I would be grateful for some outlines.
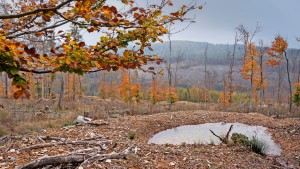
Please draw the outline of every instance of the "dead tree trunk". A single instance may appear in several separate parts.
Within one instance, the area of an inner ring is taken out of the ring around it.
[[[286,66],[288,79],[289,87],[289,111],[291,114],[292,108],[292,102],[293,104],[292,99],[292,87],[290,78],[289,65],[289,61],[287,57],[286,51],[285,50],[284,54],[286,61]]]
[[[235,60],[235,55],[237,43],[238,41],[237,33],[236,31],[235,40],[235,44],[234,42],[232,57],[228,59],[230,59],[229,68],[228,76],[229,84],[228,83],[229,91],[229,103],[232,103],[233,101],[232,97],[233,89],[233,68]],[[230,51],[228,51],[228,57],[230,57]]]
[[[169,63],[167,63],[168,80],[168,94],[167,98],[168,100],[168,110],[171,110],[171,103],[172,105],[171,98],[171,94],[172,78],[171,62],[172,52],[172,48],[171,33],[168,34],[169,44]],[[169,30],[170,32],[170,28],[169,26]]]

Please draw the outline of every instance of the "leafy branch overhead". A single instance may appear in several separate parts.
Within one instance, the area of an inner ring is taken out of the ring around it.
[[[23,96],[30,97],[27,81],[19,71],[41,74],[45,73],[66,72],[82,74],[88,72],[94,72],[104,70],[140,69],[144,71],[154,72],[152,67],[146,70],[141,67],[149,62],[159,64],[162,60],[157,56],[149,56],[144,53],[145,48],[152,49],[151,44],[159,41],[162,42],[161,36],[168,33],[167,24],[174,24],[178,21],[192,22],[192,19],[186,18],[186,14],[192,10],[197,8],[202,9],[202,7],[197,7],[196,2],[192,3],[188,6],[184,5],[176,10],[171,0],[162,0],[158,3],[149,4],[142,6],[137,6],[134,0],[122,0],[122,4],[120,8],[112,5],[112,0],[64,0],[60,1],[56,0],[43,1],[21,0],[13,1],[2,4],[4,14],[0,16],[0,72],[6,72],[9,77],[13,79],[13,85],[19,88],[15,95],[15,99]],[[60,27],[69,24],[75,25],[89,33],[97,33],[101,35],[99,40],[96,44],[89,46],[83,41],[78,40],[73,37],[71,33],[67,33]],[[41,50],[32,43],[34,41],[39,41],[43,43],[47,41],[51,41],[51,45],[45,49]],[[163,8],[174,8],[171,12],[167,13]],[[129,49],[127,48],[129,44],[135,44],[135,48]]]

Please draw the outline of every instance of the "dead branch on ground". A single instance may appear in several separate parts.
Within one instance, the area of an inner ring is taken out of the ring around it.
[[[233,125],[231,125],[227,133],[224,137],[221,137],[216,134],[211,130],[210,131],[212,134],[218,138],[219,138],[219,139],[222,143],[227,144],[229,143],[229,136],[231,131],[233,127]]]
[[[120,153],[114,152],[106,154],[98,154],[98,152],[84,153],[82,153],[87,151],[78,152],[78,151],[68,154],[52,156],[47,156],[39,158],[19,167],[18,165],[17,169],[31,169],[40,168],[51,165],[52,166],[58,166],[56,165],[75,163],[73,164],[81,163],[80,167],[81,166],[87,165],[93,162],[98,161],[102,161],[108,159],[121,159],[125,158],[127,154],[129,154],[132,150],[131,146],[126,149]]]
[[[37,144],[26,147],[20,148],[19,151],[31,150],[32,149],[38,149],[48,147],[63,145],[69,145],[67,144],[74,145],[83,145],[98,146],[102,148],[104,150],[106,149],[102,146],[105,144],[110,144],[113,142],[110,140],[106,140],[104,141],[93,142],[85,141],[71,141],[61,142],[47,143]]]

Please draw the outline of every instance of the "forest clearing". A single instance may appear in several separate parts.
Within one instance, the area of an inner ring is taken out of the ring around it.
[[[51,109],[47,112],[35,115],[32,118],[20,117],[18,122],[13,122],[11,116],[6,119],[1,118],[1,129],[8,126],[10,130],[20,134],[7,135],[0,137],[1,163],[0,161],[1,168],[13,168],[24,165],[42,157],[71,154],[78,151],[94,148],[98,145],[106,147],[105,150],[101,150],[101,154],[108,154],[114,152],[120,153],[131,146],[132,151],[128,154],[110,158],[109,157],[87,163],[84,168],[133,168],[250,168],[296,168],[299,166],[300,148],[298,140],[300,139],[300,123],[299,119],[293,118],[282,118],[270,117],[256,113],[244,113],[226,112],[207,110],[197,110],[195,103],[182,102],[176,103],[178,107],[171,112],[148,114],[129,114],[116,112],[98,112],[100,107],[93,107],[96,105],[101,106],[100,102],[106,102],[98,98],[97,102],[93,96],[94,103],[87,99],[83,99],[89,102],[90,107],[85,107],[83,111],[79,106],[74,110],[70,109],[55,116]],[[155,134],[163,130],[185,125],[203,124],[214,122],[234,123],[235,122],[266,127],[274,140],[282,150],[281,156],[262,156],[241,145],[216,145],[188,144],[174,145],[170,144],[162,145],[148,144],[148,140]],[[86,115],[94,119],[91,124],[78,124],[74,123],[77,116],[82,114],[78,112],[85,112]],[[79,166],[84,161],[63,163],[62,162],[55,165],[59,168],[74,168]],[[159,109],[164,112],[163,107],[167,107],[167,103]],[[9,121],[10,125],[4,123]],[[43,104],[47,103],[44,99]]]

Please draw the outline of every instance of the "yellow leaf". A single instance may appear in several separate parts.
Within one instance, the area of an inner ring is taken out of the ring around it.
[[[70,43],[70,45],[75,45],[76,43],[76,42],[72,40]]]
[[[63,45],[64,50],[67,52],[71,50],[71,48],[67,45]]]
[[[71,62],[67,57],[65,62],[68,66],[69,64],[70,66]]]

